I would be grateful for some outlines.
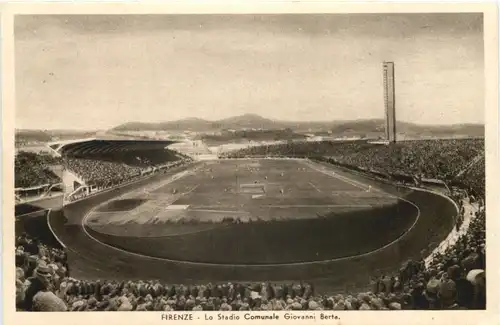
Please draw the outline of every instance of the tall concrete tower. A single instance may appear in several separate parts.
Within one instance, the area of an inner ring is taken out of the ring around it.
[[[383,65],[384,92],[385,112],[385,130],[386,140],[391,143],[396,142],[396,120],[395,97],[395,70],[393,62],[384,62]]]

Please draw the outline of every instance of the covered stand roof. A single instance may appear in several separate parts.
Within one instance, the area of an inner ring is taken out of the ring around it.
[[[131,151],[143,150],[162,149],[176,142],[175,141],[157,140],[136,140],[136,139],[120,140],[87,139],[86,140],[67,143],[60,146],[58,150],[60,154],[64,156],[85,155],[94,155]]]

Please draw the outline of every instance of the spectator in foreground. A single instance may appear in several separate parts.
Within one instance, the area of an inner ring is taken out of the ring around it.
[[[29,284],[25,292],[24,305],[25,310],[30,311],[65,311],[66,307],[63,301],[54,294],[51,290],[53,289],[51,284],[52,278],[51,270],[48,266],[45,261],[41,260],[36,268],[34,272],[34,276],[28,279]]]

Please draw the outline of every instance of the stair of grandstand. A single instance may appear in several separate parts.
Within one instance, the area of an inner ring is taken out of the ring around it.
[[[485,159],[484,153],[482,153],[477,156],[466,166],[461,170],[460,170],[456,176],[456,177],[460,177],[461,176],[468,171],[468,170],[481,161]]]

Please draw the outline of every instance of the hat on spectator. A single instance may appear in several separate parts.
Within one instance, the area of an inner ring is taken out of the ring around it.
[[[131,304],[127,299],[125,302],[121,302],[123,303],[119,306],[118,311],[131,311],[133,310],[133,306]]]
[[[292,309],[293,310],[302,310],[302,306],[299,302],[295,302],[291,305]]]
[[[333,309],[336,310],[345,310],[345,304],[343,300],[340,300],[340,301],[336,303]]]
[[[43,280],[50,279],[51,275],[51,272],[49,268],[45,262],[41,262],[37,267],[35,271],[35,275],[38,279]]]
[[[71,307],[73,309],[71,310],[76,310],[80,308],[80,307],[84,305],[84,302],[82,300],[78,300],[74,302]]]
[[[310,300],[308,304],[308,309],[311,310],[316,310],[320,309],[319,306],[319,305],[316,301],[312,300]]]
[[[371,310],[370,306],[368,304],[364,303],[360,306],[359,310]]]
[[[430,294],[437,294],[441,282],[435,278],[432,278],[427,284],[426,288],[426,292]]]
[[[474,269],[469,271],[466,277],[466,279],[474,285],[476,285],[478,281],[477,282],[478,277],[483,276],[484,278],[484,270],[480,269]]]
[[[401,304],[396,302],[391,303],[389,305],[389,309],[392,310],[401,310]]]

